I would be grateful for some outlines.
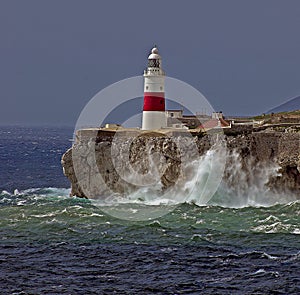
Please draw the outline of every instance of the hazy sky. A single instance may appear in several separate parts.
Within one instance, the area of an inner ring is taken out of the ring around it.
[[[244,115],[261,113],[291,98],[300,94],[300,1],[254,0],[161,1],[139,0],[135,1],[51,0],[46,1],[38,0],[0,0],[0,97],[1,101],[0,114],[0,124],[51,124],[74,125],[83,107],[97,92],[110,84],[129,77],[141,75],[146,65],[148,53],[153,44],[157,44],[163,59],[163,66],[168,76],[177,78],[190,84],[203,93],[216,110],[222,110],[226,114],[239,114]]]

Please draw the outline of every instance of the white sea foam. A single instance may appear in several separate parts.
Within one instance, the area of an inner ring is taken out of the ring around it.
[[[264,274],[267,272],[263,269],[260,269],[251,274],[252,275]]]
[[[19,192],[19,194],[34,195],[38,197],[40,196],[43,197],[69,197],[70,193],[70,188],[60,188],[52,187],[49,187],[45,188],[33,188],[24,190]]]
[[[290,232],[291,228],[291,224],[287,224],[278,221],[278,222],[273,223],[269,224],[265,224],[257,226],[252,227],[251,230],[255,232],[271,233],[286,232]]]
[[[93,213],[88,216],[91,217],[102,217],[105,215],[96,213],[93,212]]]
[[[282,193],[276,193],[269,188],[268,183],[272,178],[280,175],[279,170],[280,167],[277,164],[273,163],[264,164],[255,162],[254,159],[250,158],[245,162],[237,152],[234,151],[227,154],[227,164],[223,180],[216,193],[212,201],[213,204],[228,207],[233,207],[237,208],[250,206],[255,207],[267,207],[279,204],[291,202],[296,200],[297,196],[287,193],[283,195]]]
[[[55,216],[57,215],[57,211],[55,212],[51,212],[47,214],[32,214],[31,217],[40,218],[50,217]]]
[[[267,258],[271,260],[277,260],[281,258],[274,256],[273,256],[269,254],[264,252],[262,255],[262,256]]]

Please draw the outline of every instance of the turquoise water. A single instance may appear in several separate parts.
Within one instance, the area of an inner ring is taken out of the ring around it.
[[[192,204],[181,204],[172,212],[156,220],[133,222],[114,218],[106,214],[89,200],[68,197],[68,190],[48,188],[24,191],[15,195],[4,192],[0,195],[1,221],[0,259],[2,276],[1,285],[7,293],[25,291],[25,294],[51,293],[60,294],[76,292],[83,294],[92,289],[99,294],[113,294],[114,290],[118,294],[201,294],[217,294],[248,293],[255,294],[267,294],[272,291],[281,294],[298,294],[300,285],[299,267],[300,255],[299,243],[300,239],[300,201],[268,207],[227,208],[216,206],[199,206]]]

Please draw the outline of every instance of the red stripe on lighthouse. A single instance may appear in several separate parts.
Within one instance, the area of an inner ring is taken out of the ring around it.
[[[165,103],[164,92],[145,92],[144,95],[144,104],[143,111],[165,111]]]

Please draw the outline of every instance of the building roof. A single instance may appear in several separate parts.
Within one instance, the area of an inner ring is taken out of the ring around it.
[[[211,119],[202,123],[199,127],[199,128],[204,129],[210,129],[218,127],[222,127],[222,128],[231,126],[230,125],[230,124],[222,118],[218,119],[220,120],[216,119]]]

